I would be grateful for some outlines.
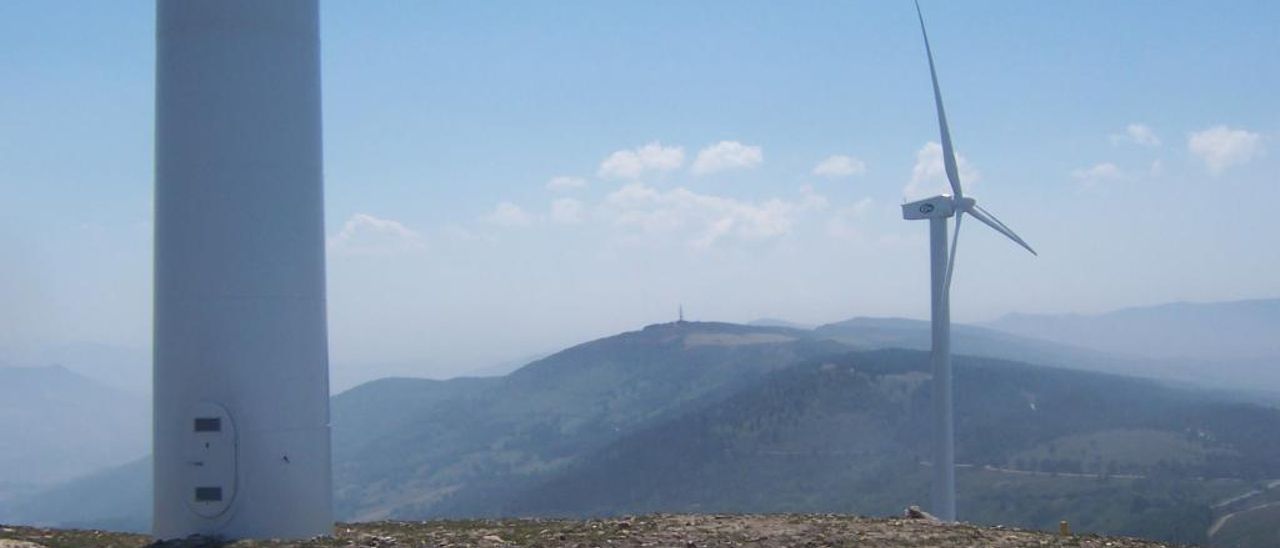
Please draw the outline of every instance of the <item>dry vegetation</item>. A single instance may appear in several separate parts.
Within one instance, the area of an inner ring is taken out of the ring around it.
[[[1170,546],[1162,543],[1126,538],[1091,536],[1069,536],[999,527],[981,527],[963,524],[947,526],[924,519],[892,519],[810,514],[802,515],[659,515],[597,520],[542,520],[524,519],[338,524],[335,537],[323,537],[301,542],[243,541],[225,544],[212,539],[192,539],[162,543],[155,546],[180,547],[230,546],[237,547],[276,546],[334,547],[445,546],[559,546],[584,547],[635,546],[670,547],[723,546],[998,547],[1039,547],[1128,548]],[[95,546],[138,547],[150,545],[146,536],[94,531],[58,530],[0,525],[0,548],[72,547]]]

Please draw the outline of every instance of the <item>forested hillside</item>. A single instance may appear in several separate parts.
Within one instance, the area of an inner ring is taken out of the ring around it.
[[[930,381],[927,352],[916,350],[857,350],[891,344],[907,345],[918,336],[914,324],[875,320],[828,326],[814,330],[685,322],[657,325],[572,347],[500,378],[382,379],[336,395],[332,403],[336,502],[340,520],[408,519],[529,515],[581,516],[657,512],[834,512],[886,515],[929,500]],[[1049,529],[1068,519],[1077,530],[1136,535],[1182,542],[1204,542],[1210,530],[1251,539],[1280,479],[1280,411],[1197,390],[1172,387],[1150,380],[972,356],[957,356],[956,362],[960,518]],[[143,461],[95,475],[0,508],[0,519],[144,529],[149,519],[149,467]],[[983,330],[957,330],[957,344],[1032,355],[1054,346]]]
[[[1051,529],[1063,518],[1086,530],[1190,542],[1205,542],[1216,500],[1265,478],[1280,477],[1280,411],[1212,400],[1193,393],[1170,389],[1149,381],[976,358],[957,358],[957,435],[962,519]],[[713,406],[645,428],[590,456],[510,503],[504,513],[619,514],[656,511],[785,512],[832,511],[882,515],[927,499],[930,407],[925,352],[879,351],[829,357],[770,374],[755,385]]]
[[[335,472],[340,515],[358,519],[398,517],[488,515],[514,493],[638,427],[723,398],[767,373],[806,359],[841,351],[842,347],[789,329],[700,323],[677,323],[660,325],[580,345],[535,362],[504,378],[459,380],[438,384],[418,384],[417,400],[408,405],[403,398],[364,397],[360,388],[334,398]],[[387,390],[408,390],[402,383],[385,385]]]

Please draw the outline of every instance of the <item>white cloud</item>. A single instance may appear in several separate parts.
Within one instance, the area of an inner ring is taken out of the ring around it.
[[[700,175],[735,169],[751,169],[760,165],[763,161],[762,147],[746,145],[736,141],[721,141],[700,150],[692,166],[692,170],[694,174]]]
[[[799,204],[802,210],[819,210],[824,209],[830,204],[826,197],[816,192],[811,185],[804,185],[800,188],[801,198]]]
[[[1149,175],[1153,177],[1158,177],[1164,174],[1164,168],[1163,163],[1161,159],[1157,159],[1152,161],[1149,170]]]
[[[772,199],[756,203],[725,197],[698,193],[682,188],[663,191],[640,183],[632,183],[607,196],[602,207],[603,215],[616,227],[638,230],[643,234],[651,235],[672,234],[685,238],[687,244],[695,248],[705,248],[727,239],[754,240],[768,239],[789,233],[802,213],[827,207],[826,199],[807,188],[801,190],[802,197],[796,201]]]
[[[441,232],[445,238],[453,242],[468,243],[482,242],[487,243],[495,243],[497,240],[494,236],[474,231],[460,225],[454,224],[443,226]]]
[[[602,161],[597,172],[598,176],[608,179],[637,179],[648,171],[664,172],[679,169],[684,163],[684,152],[682,147],[664,147],[658,140],[635,149],[615,151]]]
[[[866,170],[866,163],[860,159],[844,155],[833,155],[821,161],[818,165],[813,168],[812,173],[816,175],[828,177],[845,177],[865,174]]]
[[[583,222],[583,215],[584,205],[581,201],[570,198],[562,198],[552,201],[551,206],[550,219],[554,222],[564,224],[576,224]]]
[[[917,158],[912,173],[912,178],[904,188],[903,193],[907,199],[916,199],[941,194],[951,194],[951,188],[946,178],[941,145],[932,141],[925,144],[917,153]],[[971,191],[972,185],[980,180],[981,175],[963,156],[956,153],[957,167],[961,181],[965,189]]]
[[[361,255],[389,255],[420,250],[426,248],[420,234],[397,221],[379,218],[365,213],[356,213],[347,220],[340,231],[328,240],[329,249],[338,254]]]
[[[510,202],[502,202],[497,205],[493,211],[481,218],[484,221],[496,225],[506,227],[517,227],[530,225],[534,220],[532,216],[526,212],[520,207]]]
[[[1220,125],[1201,131],[1191,133],[1188,138],[1188,148],[1190,152],[1204,161],[1210,172],[1216,175],[1230,167],[1247,163],[1261,152],[1261,135],[1241,129],[1233,129]]]
[[[1077,169],[1072,172],[1072,177],[1078,181],[1088,186],[1091,186],[1123,178],[1124,174],[1114,163],[1105,162],[1086,168]]]
[[[581,177],[563,176],[552,177],[546,184],[544,188],[556,192],[562,192],[585,188],[587,185],[587,181]]]
[[[864,224],[871,209],[873,202],[870,198],[864,198],[853,204],[837,209],[827,221],[826,228],[828,235],[841,239],[857,239],[865,236],[865,231],[859,226]]]
[[[1160,146],[1161,141],[1151,128],[1143,124],[1135,123],[1128,124],[1123,133],[1112,134],[1109,138],[1113,145],[1129,143],[1149,147],[1155,147]]]

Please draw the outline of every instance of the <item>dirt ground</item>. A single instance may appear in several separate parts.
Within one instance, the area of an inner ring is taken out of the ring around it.
[[[740,546],[771,547],[791,546],[926,547],[1026,547],[1147,548],[1171,545],[1136,539],[1087,535],[1070,536],[1000,527],[981,527],[964,524],[944,525],[924,519],[870,518],[841,515],[656,515],[582,521],[569,520],[520,519],[337,524],[334,537],[321,537],[304,541],[241,541],[226,543],[214,539],[196,538],[152,544],[151,539],[142,535],[76,530],[58,530],[0,525],[0,548],[77,547],[97,546],[112,547],[247,547],[270,546],[328,547],[475,546],[480,547],[517,546],[618,547],[717,547]]]

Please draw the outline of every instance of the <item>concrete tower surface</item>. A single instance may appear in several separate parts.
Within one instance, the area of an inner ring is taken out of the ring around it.
[[[304,538],[333,532],[325,289],[318,3],[314,0],[161,0],[157,1],[154,379],[154,535],[160,539],[202,534],[239,538]]]

